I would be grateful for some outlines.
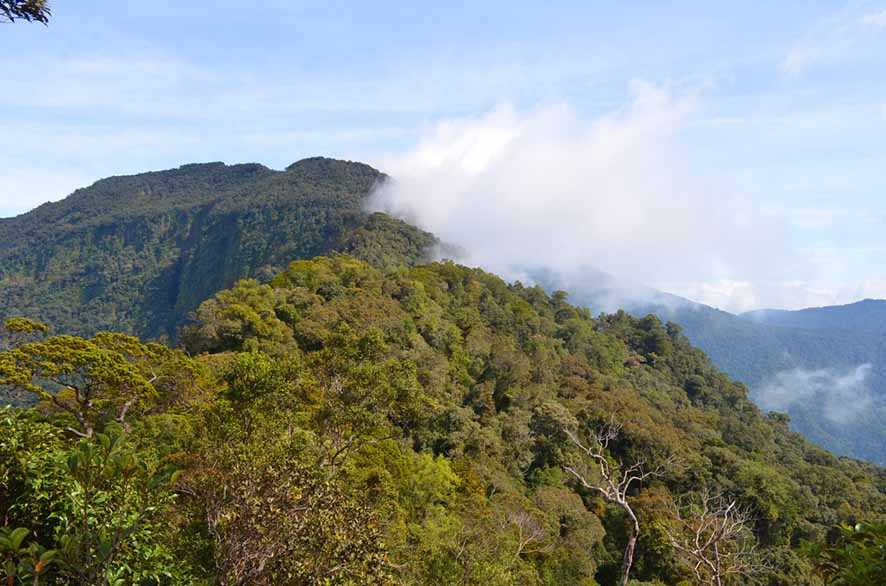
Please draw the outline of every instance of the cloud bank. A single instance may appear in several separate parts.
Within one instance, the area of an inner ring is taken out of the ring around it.
[[[837,424],[845,424],[872,407],[873,399],[868,383],[872,364],[863,364],[842,372],[835,369],[808,370],[801,368],[781,372],[761,386],[756,391],[756,401],[761,408],[774,411],[786,411],[794,405],[813,402],[821,410],[828,419]]]
[[[465,261],[517,279],[539,267],[562,274],[567,280],[591,266],[623,279],[660,287],[676,293],[701,293],[696,298],[736,310],[779,301],[759,290],[760,284],[777,282],[790,262],[783,221],[754,207],[749,201],[694,171],[679,137],[696,105],[695,96],[676,97],[660,87],[635,82],[630,104],[592,119],[583,118],[566,104],[522,112],[505,105],[479,117],[445,121],[428,128],[415,149],[377,163],[395,178],[374,195],[371,206],[410,220],[468,251]],[[796,267],[792,267],[792,277],[802,278]]]

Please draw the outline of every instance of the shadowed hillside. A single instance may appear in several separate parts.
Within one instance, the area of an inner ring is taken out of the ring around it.
[[[57,203],[47,203],[22,216],[0,221],[0,315],[26,315],[52,323],[57,331],[87,334],[103,329],[129,332],[148,337],[175,336],[176,328],[204,298],[244,277],[267,278],[292,260],[340,250],[377,263],[410,264],[422,259],[436,240],[430,235],[385,216],[363,213],[363,199],[385,175],[366,165],[321,158],[298,161],[280,173],[256,164],[231,165],[216,163],[186,165],[174,170],[103,179]]]

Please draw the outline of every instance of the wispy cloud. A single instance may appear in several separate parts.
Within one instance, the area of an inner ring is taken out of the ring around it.
[[[778,411],[786,411],[796,404],[812,404],[816,410],[820,410],[828,419],[837,424],[845,424],[869,409],[874,402],[868,383],[872,368],[871,364],[863,364],[843,371],[836,369],[807,369],[799,368],[781,372],[755,390],[756,400],[763,409]]]
[[[886,27],[886,10],[860,15],[850,6],[823,20],[794,44],[788,51],[781,63],[782,72],[792,75],[797,75],[814,66],[831,65],[853,61],[876,58],[882,49],[882,39],[871,35],[870,29]]]
[[[864,24],[876,27],[886,27],[886,9],[881,11],[868,14],[864,15],[861,19],[861,22]]]

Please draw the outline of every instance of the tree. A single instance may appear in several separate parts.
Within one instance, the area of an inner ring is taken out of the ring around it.
[[[182,340],[185,347],[193,353],[254,349],[258,347],[274,349],[284,348],[292,345],[292,332],[280,318],[293,315],[296,309],[287,304],[283,293],[254,280],[246,279],[237,283],[231,288],[202,303],[196,311],[197,322],[184,329],[182,333]]]
[[[0,21],[14,22],[16,19],[28,21],[35,21],[47,24],[51,12],[47,0],[0,0]]]
[[[886,572],[886,522],[873,522],[859,523],[853,526],[844,525],[839,528],[839,536],[827,543],[806,543],[804,552],[814,563],[819,574],[824,578],[826,583],[850,586],[860,586],[882,582]]]
[[[43,337],[50,331],[48,326],[38,321],[23,317],[13,317],[5,320],[0,331],[0,351],[10,349],[30,341],[34,341]]]
[[[699,582],[715,586],[721,586],[734,578],[744,582],[763,568],[756,550],[756,540],[751,530],[752,519],[748,510],[743,508],[735,501],[704,491],[699,502],[681,509],[675,506],[675,525],[665,529],[670,544],[691,568]]]
[[[0,354],[0,385],[35,395],[51,409],[72,417],[76,423],[66,430],[79,437],[91,437],[101,423],[113,420],[125,427],[127,414],[132,410],[146,409],[150,405],[177,395],[196,375],[197,369],[184,354],[158,344],[144,344],[135,338],[121,334],[101,333],[90,339],[63,335],[25,344]]]
[[[639,521],[628,500],[628,493],[630,489],[648,478],[660,476],[671,459],[653,469],[644,469],[646,463],[641,459],[628,466],[618,461],[614,467],[607,454],[610,443],[617,438],[623,426],[613,419],[590,436],[586,446],[576,433],[565,427],[564,431],[574,446],[578,448],[581,457],[578,463],[564,465],[563,469],[573,477],[582,487],[594,491],[607,501],[621,508],[629,518],[628,539],[625,548],[621,572],[620,585],[627,586],[636,544],[640,531]],[[593,476],[598,476],[600,480],[595,480]]]
[[[186,499],[195,526],[204,526],[211,541],[213,570],[218,582],[226,586],[285,584],[317,584],[390,583],[389,564],[376,513],[342,480],[330,475],[313,453],[310,431],[294,426],[291,413],[267,408],[273,401],[256,406],[240,406],[251,411],[248,415],[220,405],[206,413],[188,466],[178,482],[178,490]]]
[[[158,466],[155,458],[136,449],[121,426],[111,425],[102,433],[96,433],[92,438],[80,440],[70,451],[65,460],[65,471],[70,481],[68,495],[57,513],[57,547],[62,565],[60,572],[67,583],[88,584],[159,583],[164,579],[176,584],[188,579],[184,566],[168,552],[169,528],[163,515],[173,504],[175,495],[168,489],[176,472],[169,466]]]
[[[175,527],[168,522],[175,497],[169,488],[175,470],[161,460],[153,445],[144,449],[118,425],[111,424],[91,438],[79,440],[71,446],[53,426],[25,410],[6,408],[0,410],[0,577],[6,576],[3,584],[165,584],[195,583],[188,578],[188,560],[169,554]]]

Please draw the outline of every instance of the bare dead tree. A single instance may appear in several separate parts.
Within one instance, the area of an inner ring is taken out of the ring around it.
[[[581,486],[594,491],[608,502],[616,505],[624,511],[629,520],[629,532],[622,564],[620,585],[627,585],[633,561],[635,547],[640,531],[639,521],[628,500],[629,489],[652,477],[661,476],[665,469],[673,460],[669,458],[666,462],[653,468],[647,467],[645,461],[639,460],[626,467],[622,462],[611,463],[606,453],[611,442],[617,438],[623,426],[613,419],[590,435],[586,443],[573,430],[563,429],[571,441],[581,453],[581,461],[573,465],[567,465],[563,467]]]
[[[519,558],[521,555],[541,552],[547,549],[543,542],[546,536],[544,527],[537,518],[525,511],[519,510],[508,512],[504,524],[513,526],[516,531],[517,544],[514,558]]]
[[[756,540],[751,530],[753,518],[748,510],[742,507],[734,500],[727,499],[720,495],[714,495],[705,489],[698,501],[682,508],[675,506],[675,525],[665,529],[671,545],[692,569],[699,583],[720,586],[734,578],[740,578],[742,584],[764,569],[765,565],[756,551]]]

